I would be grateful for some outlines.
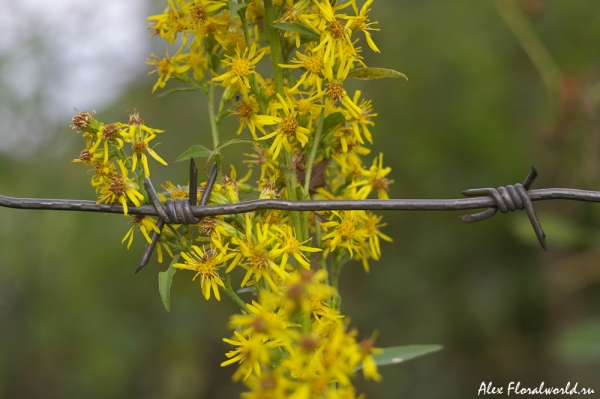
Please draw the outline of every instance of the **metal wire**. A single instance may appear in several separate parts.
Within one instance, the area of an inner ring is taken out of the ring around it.
[[[461,216],[461,220],[468,223],[484,220],[494,215],[499,210],[503,213],[525,209],[542,248],[546,249],[545,236],[531,203],[532,201],[553,200],[571,200],[591,202],[600,202],[600,192],[563,188],[556,188],[528,190],[538,174],[533,167],[523,183],[496,188],[488,188],[467,190],[462,193],[470,198],[454,199],[400,199],[378,200],[374,199],[358,200],[324,200],[298,201],[275,199],[253,200],[230,204],[217,204],[206,206],[216,175],[216,165],[213,166],[199,205],[194,205],[196,201],[197,184],[195,167],[192,160],[190,167],[190,199],[169,201],[165,204],[161,204],[149,179],[144,183],[154,204],[135,207],[128,206],[128,213],[135,215],[159,216],[158,226],[161,230],[165,223],[188,224],[197,224],[202,217],[251,212],[270,209],[289,211],[366,210],[383,211],[387,210],[434,211],[444,211],[489,208],[483,212]],[[59,210],[113,213],[123,213],[123,205],[98,204],[94,201],[78,200],[19,198],[0,195],[0,206],[19,209]],[[158,233],[152,236],[152,244],[148,244],[137,271],[146,264],[152,251],[158,239]]]
[[[192,214],[190,204],[196,204],[197,194],[197,169],[193,157],[190,160],[190,177],[188,189],[188,198],[173,200],[169,198],[166,202],[164,208],[149,178],[145,178],[145,186],[155,209],[159,217],[157,224],[158,231],[161,232],[166,223],[173,224],[196,224],[200,222],[200,219]],[[150,243],[146,245],[140,261],[135,271],[136,274],[147,264],[158,241],[160,233],[154,231],[153,235]],[[216,179],[217,171],[217,165],[215,162],[212,168],[205,188],[202,193],[200,204],[201,207],[206,206]]]

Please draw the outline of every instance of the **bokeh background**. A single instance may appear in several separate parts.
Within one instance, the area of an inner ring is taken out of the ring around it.
[[[386,164],[393,168],[391,198],[458,198],[463,189],[513,184],[523,180],[532,164],[541,174],[533,187],[569,187],[600,190],[600,2],[593,0],[565,1],[521,0],[517,11],[504,1],[376,0],[370,18],[380,21],[381,32],[373,34],[382,54],[365,54],[368,65],[398,69],[410,79],[351,82],[350,89],[360,88],[378,111],[372,157],[383,150]],[[548,253],[540,249],[524,213],[500,215],[476,225],[463,225],[454,213],[385,213],[386,231],[395,241],[383,246],[383,257],[367,276],[359,263],[346,266],[340,282],[344,310],[364,336],[380,329],[379,345],[442,344],[445,350],[407,363],[382,369],[383,383],[365,382],[358,376],[356,385],[371,398],[466,398],[476,396],[482,380],[505,388],[511,380],[526,386],[574,384],[600,390],[600,206],[588,203],[548,202],[534,204],[548,237]],[[219,368],[227,348],[220,338],[228,336],[227,317],[237,309],[227,300],[206,302],[189,274],[178,273],[173,284],[171,313],[165,311],[157,291],[157,272],[167,268],[153,260],[139,275],[132,274],[144,245],[139,239],[129,251],[120,242],[130,225],[118,215],[0,209],[0,398],[234,398],[240,388],[229,381],[234,368]],[[192,92],[161,98],[151,94],[153,79],[144,61],[151,52],[164,53],[164,43],[148,35],[145,16],[163,11],[165,1],[142,0],[90,2],[25,0],[0,2],[0,193],[15,196],[94,199],[88,175],[80,165],[69,162],[79,154],[82,139],[68,127],[74,110],[96,110],[101,121],[127,120],[127,111],[137,108],[149,126],[166,129],[159,152],[170,164],[165,168],[154,165],[153,180],[186,184],[186,165],[171,162],[192,143],[211,144],[204,97]],[[225,152],[225,162],[236,163],[240,150],[230,146]],[[225,124],[222,139],[234,137],[234,123]]]

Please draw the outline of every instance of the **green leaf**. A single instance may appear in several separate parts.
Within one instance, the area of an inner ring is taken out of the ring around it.
[[[249,286],[251,287],[246,287],[238,289],[236,292],[237,294],[252,293],[256,293],[257,291],[256,287],[254,286]]]
[[[193,87],[180,87],[182,88],[177,88],[162,92],[156,96],[158,97],[156,98],[161,98],[170,95],[181,92],[197,91],[201,91],[200,89]]]
[[[242,0],[242,3],[238,3],[231,0],[228,0],[228,8],[230,11],[232,15],[236,14],[241,10],[247,7],[248,4],[244,1]]]
[[[397,364],[421,356],[441,350],[443,347],[439,345],[408,345],[404,346],[399,346],[384,348],[384,353],[373,355],[375,362],[378,366],[383,366],[393,364]],[[355,369],[358,370],[362,368],[362,364]]]
[[[326,117],[323,123],[323,129],[322,133],[323,135],[327,133],[334,128],[338,126],[346,123],[346,119],[345,118],[341,112],[336,112],[331,114]]]
[[[193,145],[176,159],[175,162],[179,162],[187,160],[191,158],[203,158],[208,157],[212,155],[212,151],[209,149],[201,145]]]
[[[231,140],[223,141],[219,143],[215,149],[211,151],[206,162],[208,163],[217,152],[223,148],[234,144],[245,143],[250,142],[254,142],[254,140],[252,139],[233,139]]]
[[[173,277],[177,270],[173,265],[176,263],[180,256],[178,253],[173,259],[168,269],[163,272],[159,272],[158,277],[159,291],[163,304],[168,312],[170,312],[170,293]]]
[[[359,68],[361,69],[356,69],[350,72],[347,77],[352,78],[363,80],[370,80],[384,78],[401,78],[408,79],[405,75],[397,71],[391,69],[381,68]]]
[[[281,22],[277,23],[274,23],[273,26],[278,29],[293,32],[300,33],[300,34],[308,37],[313,40],[320,40],[320,36],[317,32],[310,28],[304,25],[297,23],[288,23]]]

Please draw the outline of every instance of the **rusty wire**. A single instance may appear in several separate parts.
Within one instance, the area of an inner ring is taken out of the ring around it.
[[[540,244],[546,250],[545,234],[532,206],[531,201],[564,199],[591,202],[600,202],[600,192],[565,188],[556,188],[528,190],[538,174],[533,167],[522,184],[508,185],[497,189],[489,188],[464,190],[463,194],[469,198],[453,199],[396,199],[380,200],[376,199],[354,200],[315,200],[299,201],[276,199],[269,199],[245,201],[239,203],[206,205],[216,179],[217,169],[214,163],[198,206],[194,205],[197,199],[197,170],[192,158],[190,164],[190,175],[189,198],[173,200],[168,199],[165,204],[161,203],[150,179],[145,178],[145,187],[153,203],[136,207],[128,207],[128,212],[133,215],[158,216],[157,228],[162,231],[164,224],[197,224],[204,216],[212,216],[243,213],[269,209],[291,211],[368,210],[422,210],[447,211],[489,208],[479,213],[459,216],[463,222],[470,223],[484,220],[496,214],[499,209],[503,213],[525,209]],[[0,207],[23,209],[60,210],[112,213],[123,213],[123,205],[98,204],[94,201],[86,200],[19,198],[0,195]],[[142,258],[136,269],[136,273],[147,263],[159,238],[159,233],[154,233],[150,244],[146,245]]]

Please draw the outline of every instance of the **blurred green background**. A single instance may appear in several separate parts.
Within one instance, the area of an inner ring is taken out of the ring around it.
[[[365,53],[367,65],[398,69],[410,79],[350,83],[350,89],[360,88],[379,114],[374,131],[375,144],[368,162],[382,150],[394,181],[389,196],[396,198],[459,198],[462,189],[512,184],[522,181],[533,164],[541,174],[533,187],[567,187],[600,190],[600,2],[593,0],[565,1],[522,0],[517,14],[504,4],[485,1],[376,0],[370,18],[379,21],[382,31],[373,34],[382,54]],[[368,398],[466,398],[476,396],[482,380],[504,388],[513,380],[525,386],[564,386],[568,381],[600,391],[600,205],[554,201],[534,204],[548,237],[548,253],[540,249],[524,212],[498,216],[473,226],[460,223],[457,213],[385,213],[386,232],[395,240],[382,246],[383,257],[367,276],[358,262],[346,267],[341,279],[344,311],[363,336],[380,329],[378,345],[441,344],[445,350],[407,363],[382,369],[383,383],[366,382],[359,376],[355,382]],[[143,246],[140,236],[129,251],[119,242],[130,226],[123,216],[98,214],[0,209],[0,398],[233,398],[241,388],[229,381],[234,368],[219,368],[227,347],[220,339],[231,334],[225,323],[236,308],[229,300],[206,302],[190,273],[178,273],[173,283],[171,313],[165,311],[157,291],[157,272],[167,268],[153,260],[139,275],[133,274]],[[144,62],[150,52],[164,53],[164,43],[148,37],[144,17],[162,11],[166,2],[142,0],[93,4],[64,7],[41,13],[39,2],[23,1],[20,6],[1,0],[5,30],[0,39],[0,193],[13,196],[94,199],[85,169],[69,161],[79,155],[82,139],[68,128],[73,107],[83,110],[97,109],[100,121],[127,120],[127,110],[138,109],[147,125],[165,130],[159,152],[170,164],[165,169],[153,163],[153,180],[186,184],[186,165],[171,162],[192,143],[211,144],[204,97],[190,92],[158,99],[150,93],[153,81]],[[511,16],[525,15],[525,23],[519,26],[527,44],[543,43],[551,60],[537,69],[508,24]],[[233,162],[243,150],[234,146],[225,150],[225,162]],[[235,137],[234,121],[224,125],[222,139]],[[551,87],[545,85],[540,72],[556,71]]]

